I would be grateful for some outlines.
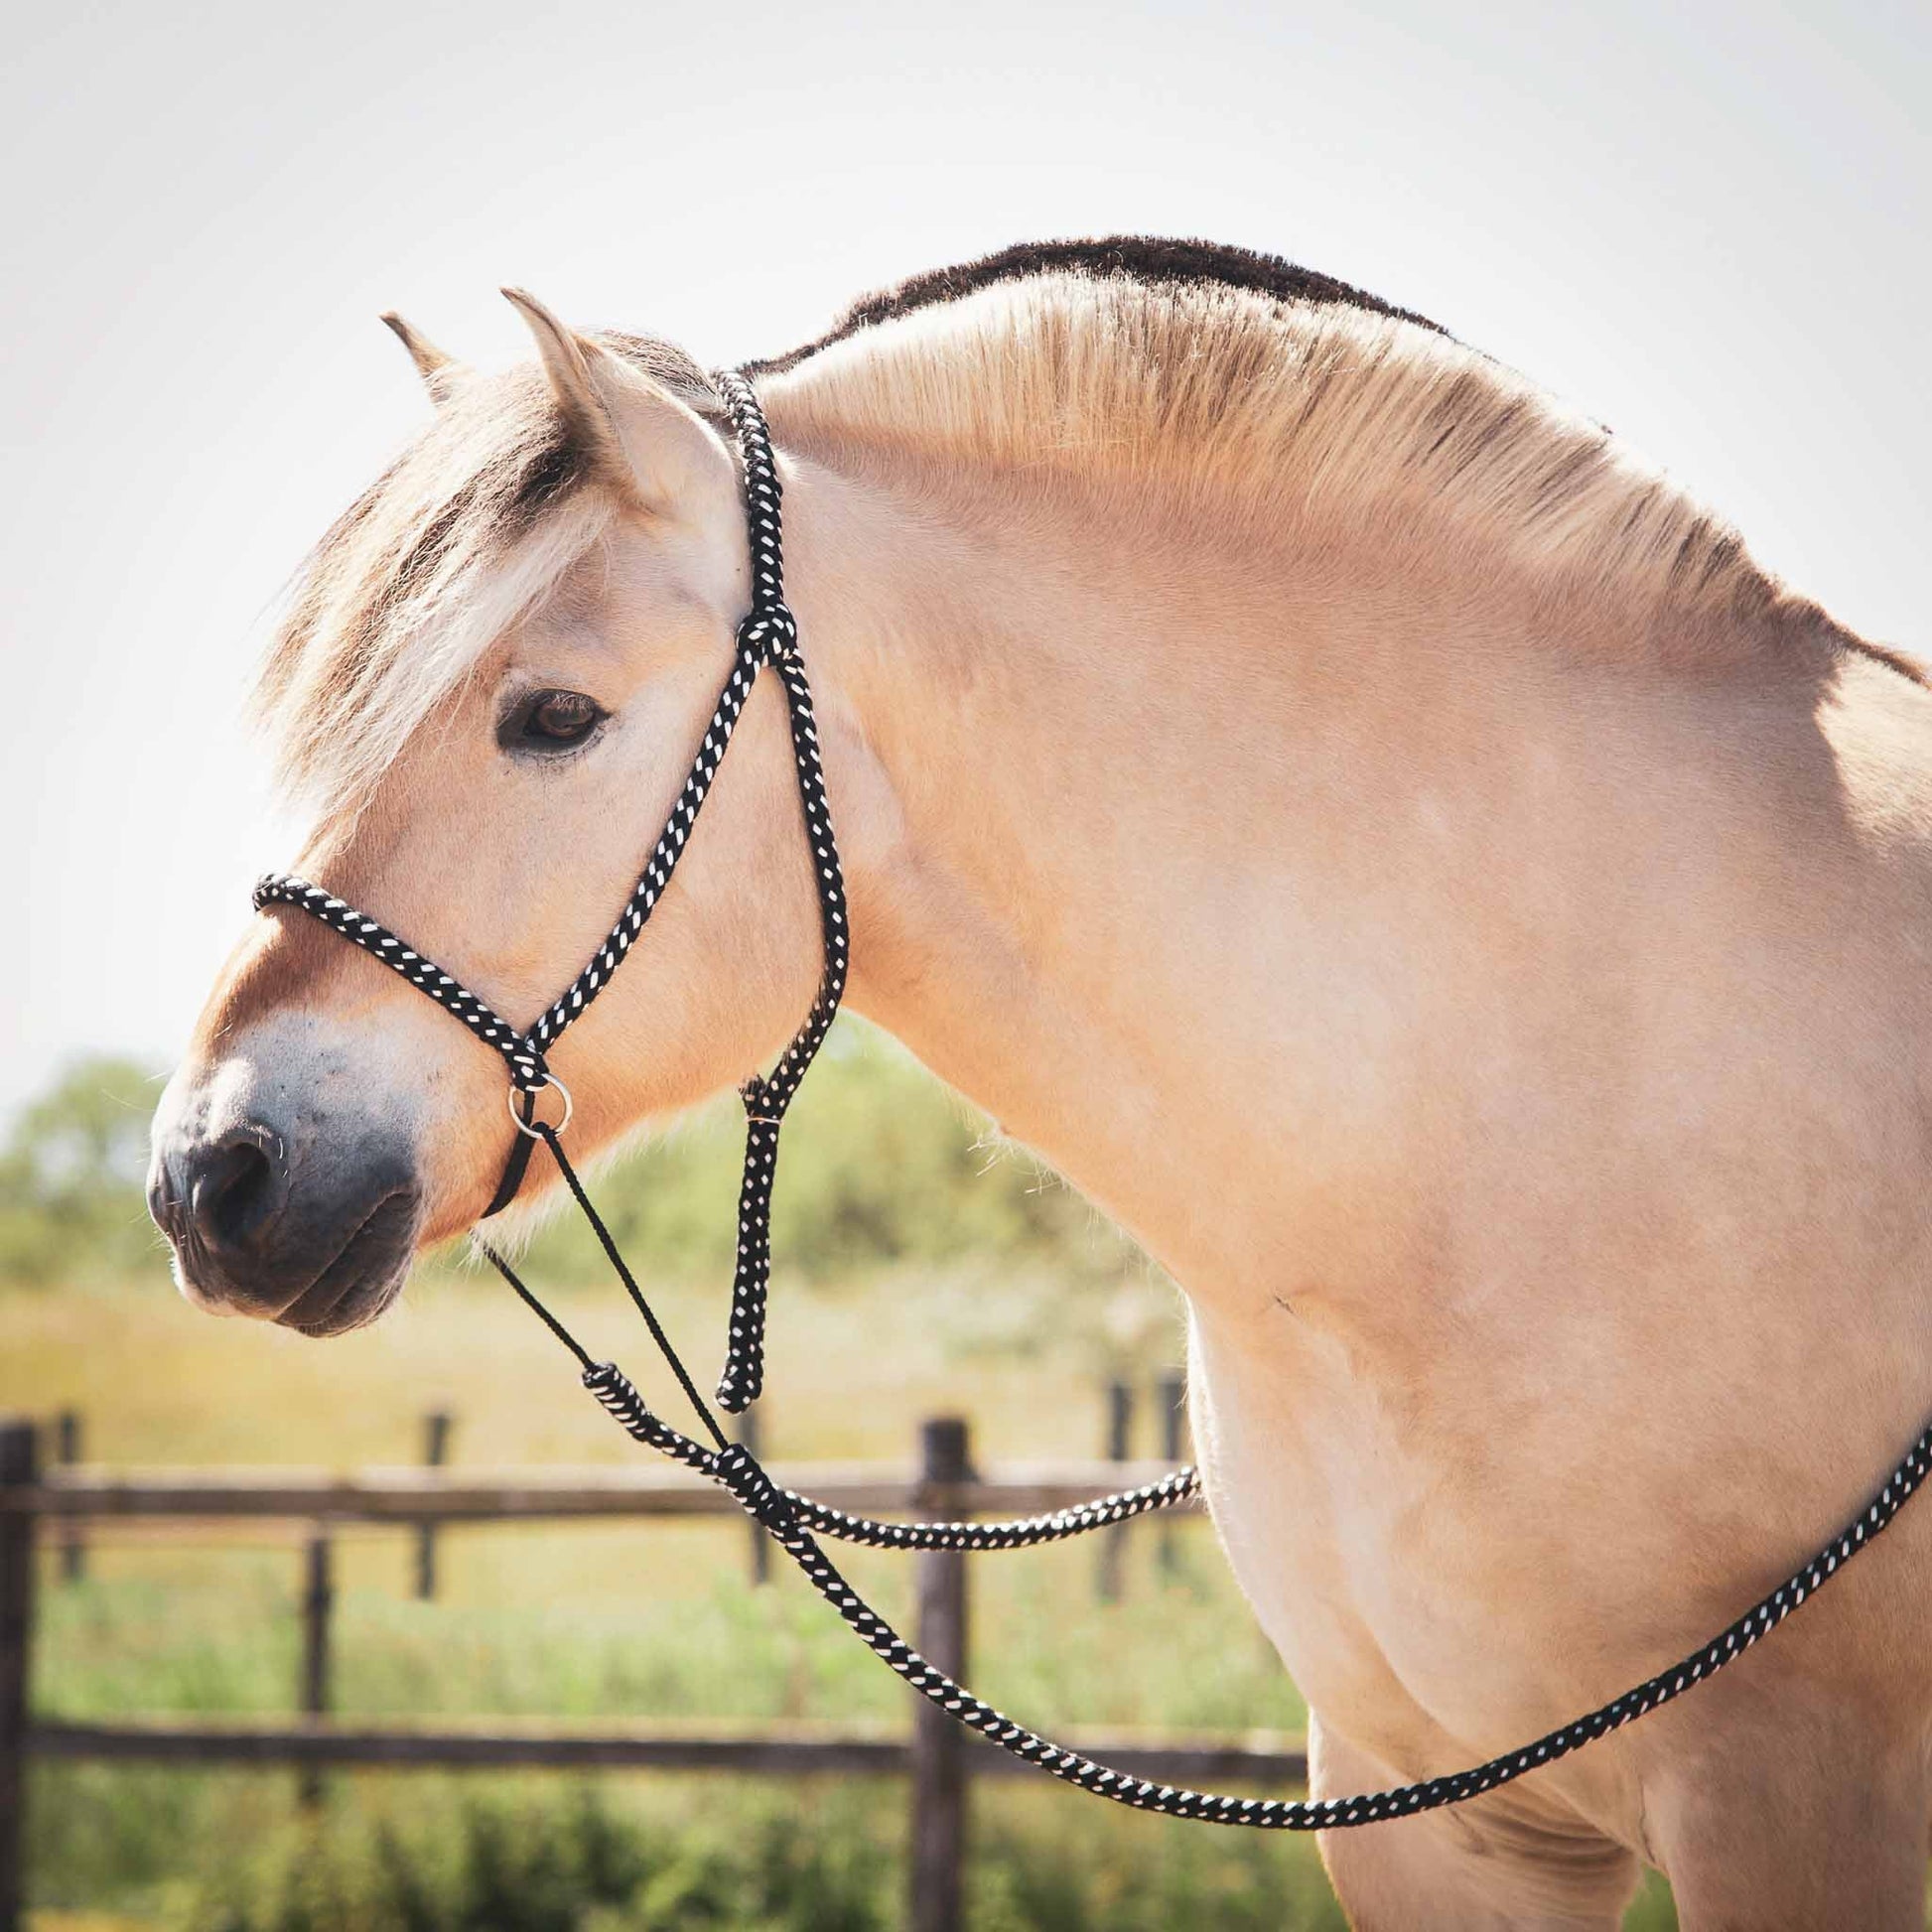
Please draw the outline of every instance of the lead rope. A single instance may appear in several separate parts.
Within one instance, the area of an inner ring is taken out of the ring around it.
[[[1763,1638],[1884,1529],[1932,1468],[1932,1425],[1923,1432],[1867,1506],[1819,1553],[1711,1641],[1645,1683],[1515,1750],[1453,1773],[1377,1792],[1324,1800],[1282,1800],[1200,1792],[1136,1777],[1050,1741],[984,1702],[925,1659],[859,1595],[825,1555],[811,1532],[877,1547],[974,1550],[1030,1548],[1188,1499],[1199,1487],[1194,1469],[1055,1515],[1006,1523],[890,1524],[851,1515],[778,1487],[745,1446],[726,1442],[572,1171],[553,1131],[542,1136],[686,1393],[719,1447],[709,1449],[657,1418],[615,1362],[596,1362],[494,1250],[478,1239],[479,1249],[579,1361],[584,1385],[632,1438],[715,1481],[787,1552],[807,1580],[869,1649],[929,1702],[1006,1752],[1083,1790],[1135,1809],[1186,1820],[1291,1832],[1332,1830],[1403,1817],[1463,1802],[1557,1760],[1669,1702],[1725,1668]]]
[[[1010,1522],[899,1524],[850,1514],[789,1490],[777,1491],[810,1527],[841,1540],[892,1549],[981,1551],[1026,1548],[1059,1540],[1192,1500],[1199,1492],[1198,1470],[1188,1465],[1141,1487],[1097,1498],[1073,1508]],[[731,1447],[571,1165],[556,1130],[540,1123],[535,1128],[693,1409],[720,1451]],[[594,1366],[589,1356],[494,1248],[475,1234],[472,1244],[589,1371]],[[661,1435],[639,1438],[710,1474],[710,1468],[683,1451],[709,1452],[661,1425]]]
[[[1298,1832],[1353,1826],[1451,1805],[1517,1778],[1669,1702],[1730,1663],[1782,1621],[1887,1526],[1932,1467],[1932,1426],[1927,1427],[1862,1513],[1817,1555],[1717,1637],[1658,1676],[1518,1750],[1447,1776],[1353,1797],[1309,1802],[1210,1795],[1135,1778],[1042,1738],[982,1702],[924,1660],[855,1593],[818,1547],[812,1532],[887,1549],[1010,1550],[1054,1541],[1191,1499],[1200,1487],[1193,1468],[1066,1511],[1009,1523],[893,1524],[855,1516],[775,1486],[752,1454],[726,1439],[567,1159],[556,1128],[535,1118],[536,1097],[555,1081],[544,1052],[597,996],[637,938],[671,878],[759,669],[771,663],[785,687],[795,765],[820,907],[825,965],[810,1013],[769,1076],[753,1075],[742,1089],[749,1125],[727,1357],[717,1401],[736,1413],[761,1389],[771,1188],[782,1117],[835,1017],[846,979],[850,947],[843,885],[826,802],[812,702],[791,614],[783,602],[779,487],[762,415],[750,383],[734,371],[718,377],[743,455],[752,561],[753,607],[738,628],[735,664],[668,823],[607,941],[525,1036],[436,963],[339,897],[304,880],[271,873],[255,887],[256,908],[283,903],[318,919],[385,963],[452,1014],[505,1059],[519,1134],[485,1218],[514,1197],[531,1148],[542,1141],[715,1446],[708,1449],[655,1417],[615,1363],[597,1363],[492,1248],[476,1236],[478,1248],[579,1362],[586,1387],[633,1438],[718,1482],[775,1538],[861,1640],[921,1695],[1010,1753],[1083,1789],[1138,1809],[1210,1822]]]

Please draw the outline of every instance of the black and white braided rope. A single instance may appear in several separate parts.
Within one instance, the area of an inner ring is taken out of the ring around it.
[[[1149,1483],[1036,1517],[1001,1522],[895,1523],[849,1513],[790,1490],[779,1491],[787,1507],[808,1528],[844,1541],[899,1550],[987,1551],[1020,1549],[1057,1541],[1194,1499],[1199,1494],[1199,1471],[1188,1465]],[[724,1433],[707,1408],[669,1336],[564,1150],[558,1130],[539,1121],[533,1136],[546,1146],[566,1183],[686,1397],[721,1451],[728,1446]],[[637,1439],[705,1473],[714,1473],[714,1453],[652,1415],[614,1365],[590,1385]],[[477,1249],[577,1359],[588,1375],[595,1366],[579,1342],[526,1285],[504,1257],[478,1236]]]
[[[849,931],[843,879],[825,790],[822,760],[810,686],[798,651],[796,624],[783,601],[781,490],[766,425],[749,381],[737,371],[725,371],[715,380],[731,414],[740,449],[749,537],[753,606],[739,633],[767,651],[785,690],[798,790],[820,913],[823,964],[820,982],[808,1016],[768,1075],[753,1075],[740,1089],[747,1116],[747,1143],[739,1206],[738,1244],[725,1365],[716,1389],[720,1407],[739,1414],[760,1395],[763,1377],[762,1347],[769,1268],[769,1217],[782,1118],[837,1015],[849,971]]]
[[[769,1215],[783,1116],[837,1015],[849,968],[849,939],[842,875],[828,811],[809,688],[796,658],[776,665],[787,692],[799,791],[820,908],[824,963],[820,983],[807,1018],[768,1075],[751,1077],[740,1090],[747,1116],[747,1142],[739,1208],[738,1244],[726,1363],[716,1391],[720,1405],[729,1412],[740,1413],[761,1394],[763,1329],[769,1266]]]
[[[1162,1509],[1190,1503],[1201,1493],[1198,1470],[1189,1465],[1140,1487],[1092,1499],[1077,1506],[1030,1518],[1002,1521],[894,1523],[848,1513],[786,1488],[776,1492],[804,1528],[852,1544],[904,1551],[953,1551],[975,1553],[1017,1550],[1060,1541]]]
[[[517,1090],[530,1094],[542,1090],[549,1078],[541,1048],[436,963],[411,948],[392,931],[321,888],[290,875],[271,873],[258,880],[251,898],[257,911],[277,902],[300,909],[370,953],[450,1012],[504,1057]]]
[[[1377,1792],[1322,1800],[1264,1799],[1192,1791],[1134,1777],[1044,1738],[983,1702],[920,1656],[851,1587],[814,1541],[811,1529],[854,1520],[778,1489],[742,1445],[708,1451],[655,1418],[615,1364],[587,1366],[584,1384],[632,1436],[718,1480],[785,1549],[812,1585],[871,1650],[931,1703],[1002,1749],[1079,1788],[1130,1807],[1187,1820],[1282,1831],[1333,1830],[1413,1815],[1465,1801],[1548,1765],[1682,1695],[1728,1666],[1786,1618],[1885,1528],[1932,1468],[1932,1426],[1928,1426],[1858,1517],[1812,1559],[1711,1641],[1643,1684],[1517,1749],[1457,1772]],[[900,1547],[971,1548],[971,1544],[934,1540]],[[905,1526],[961,1534],[973,1525]]]

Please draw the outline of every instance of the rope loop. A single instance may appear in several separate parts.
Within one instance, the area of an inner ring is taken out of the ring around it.
[[[738,1093],[751,1124],[776,1127],[780,1125],[791,1096],[777,1088],[761,1074],[753,1073],[739,1086]]]
[[[516,1075],[506,1097],[511,1119],[518,1133],[534,1141],[542,1138],[541,1128],[536,1121],[535,1110],[539,1097],[546,1088],[554,1088],[562,1100],[562,1117],[551,1126],[551,1131],[561,1134],[569,1127],[574,1111],[574,1100],[569,1088],[550,1072],[539,1053],[535,1060],[538,1076],[534,1083],[527,1083]]]

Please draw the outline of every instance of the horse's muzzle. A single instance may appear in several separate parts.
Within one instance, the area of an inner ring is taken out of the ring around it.
[[[206,1310],[268,1318],[315,1337],[342,1333],[372,1320],[399,1291],[421,1230],[422,1202],[411,1147],[385,1123],[300,1113],[244,1094],[222,1101],[217,1082],[193,1082],[169,1093],[156,1120],[147,1201],[154,1219],[173,1247],[179,1281],[187,1297]]]

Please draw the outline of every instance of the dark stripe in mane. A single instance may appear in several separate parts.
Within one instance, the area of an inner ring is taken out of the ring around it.
[[[1287,302],[1346,305],[1420,326],[1442,336],[1449,333],[1433,321],[1331,277],[1269,254],[1200,240],[1118,235],[1095,239],[1020,243],[967,263],[925,272],[854,303],[828,333],[789,352],[746,365],[747,374],[779,373],[866,328],[964,297],[996,284],[1053,272],[1117,277],[1151,285],[1215,285],[1254,292]]]

